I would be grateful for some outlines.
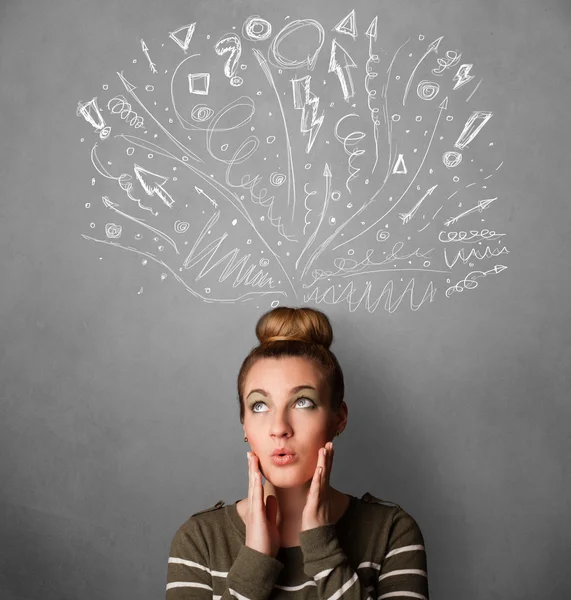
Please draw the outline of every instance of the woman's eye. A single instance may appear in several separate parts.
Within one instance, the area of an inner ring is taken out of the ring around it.
[[[303,400],[311,403],[309,406],[309,408],[315,407],[315,403],[310,399],[306,397],[301,397],[296,400],[296,404]],[[265,403],[261,401],[257,401],[259,402],[254,403],[251,407],[252,412],[266,412],[264,411],[256,410],[256,406],[259,405],[264,405],[265,407]]]

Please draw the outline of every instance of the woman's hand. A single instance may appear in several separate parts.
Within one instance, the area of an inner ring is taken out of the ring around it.
[[[253,452],[248,452],[249,483],[248,492],[248,504],[246,516],[246,536],[245,545],[260,552],[275,558],[281,545],[281,539],[277,523],[278,503],[276,496],[269,495],[264,504],[262,478],[259,467],[258,458]]]
[[[325,444],[325,447],[319,449],[318,461],[310,487],[307,498],[306,504],[302,514],[301,531],[312,529],[324,525],[329,524],[332,511],[330,504],[329,482],[333,459],[334,450],[332,441]]]

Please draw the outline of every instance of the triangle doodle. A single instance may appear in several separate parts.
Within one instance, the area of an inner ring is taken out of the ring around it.
[[[174,41],[186,52],[192,39],[195,29],[196,23],[191,23],[193,24],[183,26],[178,29],[174,31],[169,33],[169,37]],[[181,34],[180,38],[176,35],[182,33],[180,32],[184,32],[184,41]]]
[[[404,161],[403,154],[399,154],[397,161],[392,172],[392,174],[407,174],[407,170],[406,165]]]
[[[337,24],[333,29],[334,30],[344,34],[350,35],[354,40],[358,35],[357,31],[355,13],[355,8],[350,13]]]

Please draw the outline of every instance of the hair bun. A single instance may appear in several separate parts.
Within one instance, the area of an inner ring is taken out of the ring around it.
[[[280,306],[264,314],[259,320],[256,327],[256,335],[261,344],[266,344],[278,341],[299,341],[311,344],[321,345],[326,348],[330,347],[333,340],[333,333],[331,324],[327,316],[321,311],[310,308],[294,308]]]

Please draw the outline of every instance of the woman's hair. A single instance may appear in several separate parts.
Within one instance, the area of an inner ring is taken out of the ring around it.
[[[330,408],[334,413],[338,410],[344,397],[344,380],[342,370],[334,354],[329,349],[333,339],[333,331],[328,317],[321,311],[310,308],[295,308],[280,306],[262,315],[256,324],[256,336],[260,342],[259,346],[253,348],[243,362],[239,372],[237,384],[240,407],[240,422],[244,423],[244,400],[243,396],[245,379],[251,367],[259,360],[263,358],[300,357],[312,360],[321,371],[322,379],[327,385],[330,391]]]

